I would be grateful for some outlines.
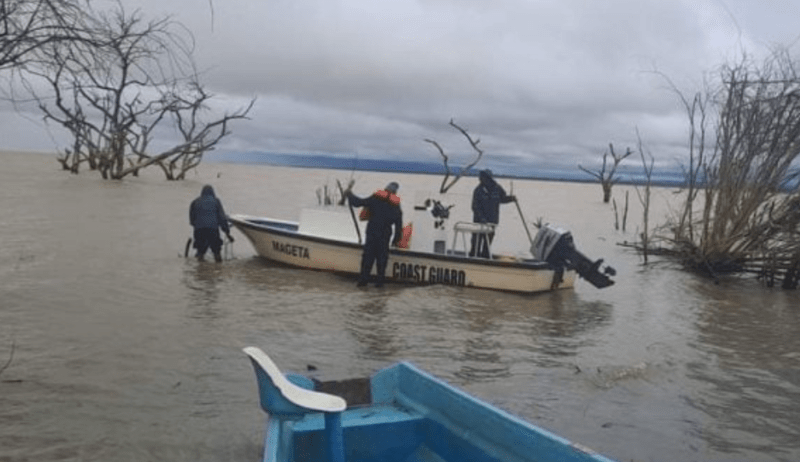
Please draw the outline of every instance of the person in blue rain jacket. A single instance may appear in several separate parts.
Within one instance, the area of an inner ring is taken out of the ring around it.
[[[210,247],[216,262],[222,262],[221,249],[223,242],[218,231],[222,229],[230,241],[234,241],[231,235],[227,217],[220,199],[216,197],[212,185],[204,185],[201,191],[201,195],[192,201],[189,212],[191,225],[194,229],[193,235],[196,252],[195,256],[199,260],[203,260],[206,252]]]
[[[497,225],[499,222],[499,209],[501,203],[508,203],[517,200],[513,195],[508,195],[505,191],[494,179],[491,171],[487,169],[479,171],[479,184],[475,189],[473,193],[472,205],[473,215],[473,222],[478,223],[487,223]],[[494,236],[494,232],[484,234],[478,233],[472,234],[470,256],[477,256],[485,258],[490,258],[489,251],[489,245],[492,241]]]

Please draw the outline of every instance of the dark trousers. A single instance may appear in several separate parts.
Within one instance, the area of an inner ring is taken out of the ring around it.
[[[471,247],[469,255],[472,257],[477,256],[485,258],[490,258],[489,247],[495,234],[493,233],[473,233],[471,239]]]
[[[378,282],[383,282],[388,261],[389,250],[388,247],[388,242],[384,242],[379,239],[367,239],[363,249],[359,282],[365,282],[369,281],[371,271],[373,264],[377,264]]]
[[[217,262],[221,260],[221,247],[223,243],[218,228],[196,228],[194,231],[194,247],[196,250],[196,256],[198,259],[203,258],[208,248],[210,248]]]

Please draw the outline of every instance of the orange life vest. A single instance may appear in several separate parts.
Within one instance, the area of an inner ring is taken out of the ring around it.
[[[409,248],[410,241],[413,230],[413,223],[409,223],[403,227],[402,231],[402,235],[401,239],[396,247],[405,249]]]
[[[400,197],[385,190],[377,190],[373,195],[390,203],[395,206],[399,206],[401,200]],[[359,217],[361,221],[367,221],[369,218],[369,209],[364,206],[360,212]]]
[[[385,200],[396,206],[400,204],[400,198],[396,195],[385,190],[379,190],[374,193],[375,196]]]

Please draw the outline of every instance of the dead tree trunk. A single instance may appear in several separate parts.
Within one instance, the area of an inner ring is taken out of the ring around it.
[[[614,150],[613,144],[609,142],[609,150],[603,154],[603,161],[601,169],[597,171],[590,171],[579,164],[579,168],[583,171],[597,178],[601,185],[603,193],[603,202],[608,204],[611,198],[613,185],[618,181],[615,176],[616,170],[622,161],[633,153],[629,148],[622,154],[618,155]],[[614,164],[608,167],[608,158],[610,152]]]

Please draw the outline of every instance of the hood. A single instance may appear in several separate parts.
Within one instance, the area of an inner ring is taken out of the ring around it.
[[[204,196],[209,196],[213,197],[215,196],[213,188],[211,185],[206,185],[202,188],[201,195]]]
[[[489,170],[481,170],[479,173],[479,180],[482,184],[486,185],[490,185],[495,182],[492,176],[492,172]]]

